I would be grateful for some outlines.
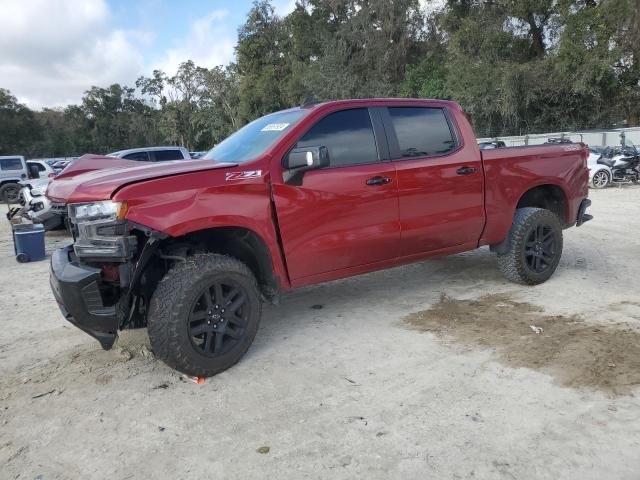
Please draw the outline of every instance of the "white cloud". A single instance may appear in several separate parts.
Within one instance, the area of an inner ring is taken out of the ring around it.
[[[138,76],[144,72],[144,63],[141,48],[149,42],[149,37],[143,33],[109,28],[110,16],[108,6],[104,0],[3,0],[0,14],[0,88],[7,88],[22,101],[34,108],[63,105],[78,102],[84,92],[93,85],[106,86],[114,82],[132,84]]]
[[[180,63],[189,59],[199,66],[210,68],[220,65],[225,65],[234,59],[234,50],[236,42],[235,26],[229,31],[226,19],[230,13],[226,10],[216,10],[190,24],[189,33],[174,47],[167,50],[163,58],[155,64],[153,68],[162,70],[169,75],[175,74]]]

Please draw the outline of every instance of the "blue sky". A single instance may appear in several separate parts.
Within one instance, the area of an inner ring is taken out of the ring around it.
[[[23,102],[34,108],[53,107],[78,102],[84,92],[92,85],[106,86],[115,82],[133,85],[137,76],[150,74],[155,67],[173,73],[180,62],[190,58],[200,66],[212,67],[233,60],[238,27],[243,23],[251,6],[251,0],[53,0],[1,0],[0,21],[0,88],[7,88]],[[294,0],[272,0],[279,15],[287,14],[294,6]]]

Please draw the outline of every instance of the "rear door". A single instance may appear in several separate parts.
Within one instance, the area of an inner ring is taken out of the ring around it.
[[[457,246],[477,244],[484,224],[484,184],[481,159],[472,148],[463,148],[461,137],[445,108],[401,106],[387,108],[383,113],[391,157],[397,170],[401,242],[400,255],[404,256],[430,252]]]
[[[328,147],[330,167],[306,172],[300,185],[274,181],[273,189],[278,221],[290,278],[294,281],[313,276],[387,260],[397,256],[399,237],[396,172],[393,164],[388,159],[383,129],[376,111],[365,108],[354,108],[330,113],[318,121],[299,138],[295,147],[316,146]]]

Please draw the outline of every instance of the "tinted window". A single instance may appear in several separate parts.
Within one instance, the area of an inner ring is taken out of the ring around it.
[[[7,159],[0,159],[0,168],[3,170],[21,170],[24,168],[22,162],[20,158],[11,158]]]
[[[171,150],[158,150],[153,152],[156,161],[163,161],[180,160],[184,159],[181,151],[176,149]]]
[[[131,153],[126,155],[122,157],[124,159],[138,161],[149,161],[149,157],[147,152],[134,152],[136,153]]]
[[[452,150],[456,145],[443,110],[438,108],[394,107],[388,109],[398,141],[400,150],[399,155],[403,158],[408,158],[420,156],[442,154]]]
[[[352,109],[337,112],[329,115],[318,121],[299,141],[295,147],[326,146],[329,152],[330,166],[336,166],[353,165],[378,162],[378,155],[370,117],[367,109]]]

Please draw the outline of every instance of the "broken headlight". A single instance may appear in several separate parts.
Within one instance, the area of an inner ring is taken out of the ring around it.
[[[78,257],[119,259],[123,260],[131,257],[136,245],[136,237],[128,235],[125,219],[128,204],[124,202],[103,201],[99,202],[68,204],[69,217],[72,224],[75,236],[74,251]]]

